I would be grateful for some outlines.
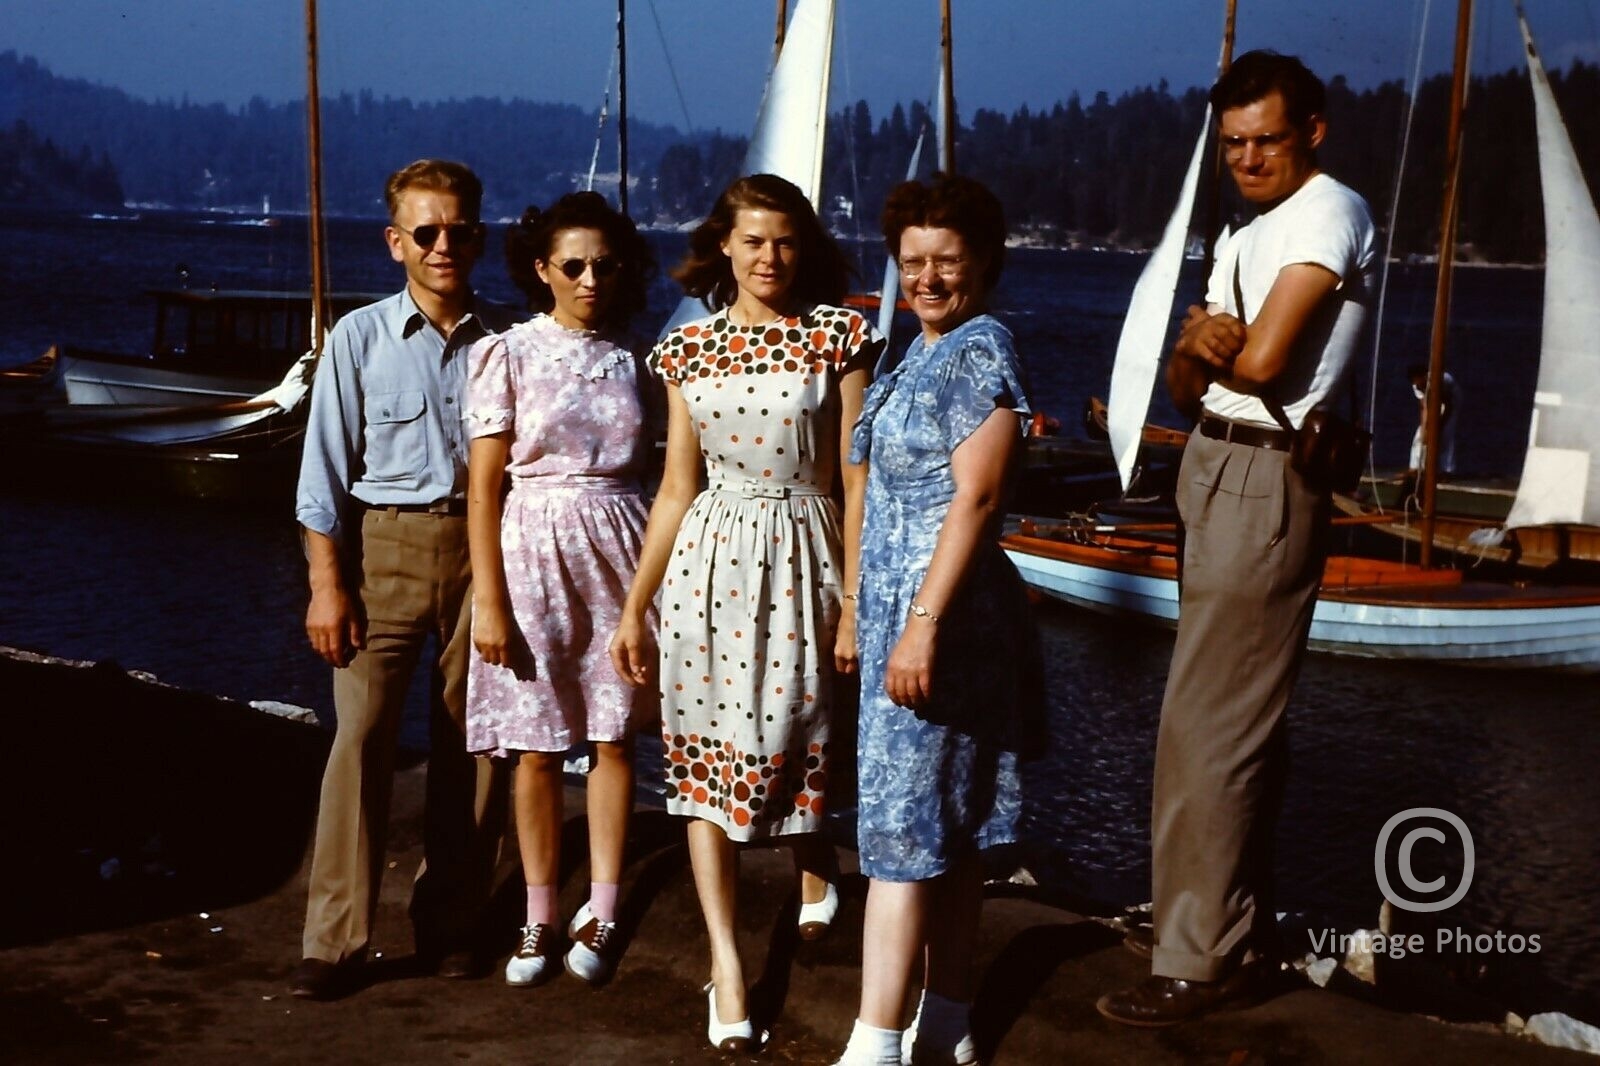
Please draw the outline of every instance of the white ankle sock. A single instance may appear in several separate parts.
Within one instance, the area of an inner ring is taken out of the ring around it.
[[[838,1061],[838,1066],[899,1066],[901,1059],[901,1032],[897,1030],[881,1029],[867,1025],[858,1019],[855,1023],[845,1052]]]

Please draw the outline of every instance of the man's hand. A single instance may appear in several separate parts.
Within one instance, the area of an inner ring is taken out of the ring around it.
[[[306,618],[306,629],[313,651],[337,669],[347,666],[356,651],[365,647],[365,624],[356,604],[341,586],[313,588]]]
[[[1189,307],[1175,349],[1178,354],[1199,360],[1215,370],[1213,376],[1227,376],[1231,371],[1234,361],[1243,350],[1246,342],[1246,326],[1236,316],[1225,312],[1210,313],[1203,307],[1195,305]]]

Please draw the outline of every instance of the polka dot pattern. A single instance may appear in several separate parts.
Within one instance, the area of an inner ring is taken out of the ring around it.
[[[842,370],[873,359],[881,346],[872,327],[853,311],[819,306],[794,317],[755,327],[737,327],[723,314],[678,329],[659,342],[651,359],[668,380],[678,385],[697,432],[711,487],[697,497],[681,525],[661,591],[661,689],[669,812],[711,820],[740,842],[817,830],[825,813],[833,687],[832,646],[840,611],[841,535],[838,508],[825,493],[834,481],[840,435],[837,378]]]

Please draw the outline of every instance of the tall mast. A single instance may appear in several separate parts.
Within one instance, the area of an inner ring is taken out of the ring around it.
[[[1458,219],[1459,197],[1458,183],[1461,153],[1462,126],[1465,104],[1472,10],[1472,0],[1459,0],[1445,172],[1445,181],[1438,253],[1438,274],[1423,421],[1424,459],[1420,485],[1422,514],[1420,561],[1424,567],[1432,565],[1437,479],[1437,444],[1440,426],[1440,405],[1452,283],[1454,246]]]
[[[318,75],[318,46],[316,0],[305,0],[305,15],[307,42],[307,84],[309,180],[310,186],[310,216],[308,223],[310,233],[312,318],[311,351],[321,353],[328,323],[326,263],[324,242],[321,161],[320,106]]]
[[[787,18],[787,0],[778,0],[777,5],[776,26],[774,46],[774,57],[781,53],[785,37]]]
[[[1216,241],[1220,231],[1220,205],[1224,164],[1222,147],[1219,141],[1212,163],[1210,177],[1210,194],[1207,200],[1207,211],[1204,231],[1205,245],[1201,278],[1209,279],[1214,261]],[[1227,0],[1222,48],[1218,74],[1219,78],[1230,69],[1235,41],[1236,11],[1236,0]],[[1216,119],[1220,124],[1220,114]]]
[[[617,21],[617,40],[619,75],[618,134],[619,184],[618,199],[620,213],[628,215],[628,171],[627,64],[625,18],[625,0],[618,0]]]
[[[956,173],[955,156],[955,127],[956,123],[955,100],[953,85],[953,57],[950,0],[941,0],[941,104],[945,120],[941,125],[941,142],[939,148],[939,168],[948,174]]]

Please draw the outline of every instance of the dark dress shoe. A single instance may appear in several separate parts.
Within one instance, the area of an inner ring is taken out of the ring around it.
[[[294,997],[315,1000],[326,1000],[335,998],[354,987],[356,974],[361,963],[360,959],[348,959],[340,963],[332,963],[319,958],[303,958],[291,974],[289,984],[291,993]]]
[[[476,953],[469,949],[461,949],[444,954],[438,958],[433,970],[438,977],[449,979],[472,979],[481,976],[486,972],[486,968]]]
[[[1140,958],[1149,961],[1153,956],[1153,950],[1155,946],[1155,938],[1153,926],[1133,926],[1126,929],[1122,945],[1131,953]]]
[[[1149,977],[1134,987],[1102,996],[1096,1003],[1098,1012],[1109,1020],[1130,1026],[1154,1028],[1170,1026],[1222,1009],[1246,1006],[1258,1001],[1264,992],[1266,975],[1261,964],[1252,963],[1217,981],[1204,982],[1157,976]]]

